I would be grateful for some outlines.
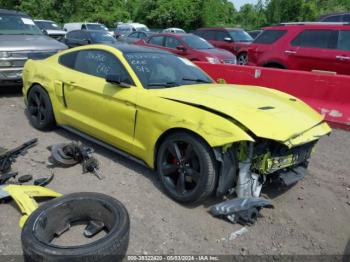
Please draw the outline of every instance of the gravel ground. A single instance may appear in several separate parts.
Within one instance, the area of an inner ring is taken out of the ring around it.
[[[264,194],[273,200],[276,209],[264,209],[261,217],[254,226],[246,227],[247,231],[234,239],[232,233],[243,228],[239,225],[234,225],[222,220],[213,218],[208,212],[208,208],[213,202],[213,199],[203,205],[194,207],[185,207],[169,199],[162,191],[153,171],[98,146],[85,142],[95,148],[97,157],[101,162],[105,179],[100,181],[92,174],[82,174],[80,165],[68,169],[54,168],[55,178],[49,187],[64,194],[82,191],[91,191],[104,193],[112,196],[123,202],[129,211],[131,222],[131,233],[128,254],[227,254],[276,255],[280,254],[297,255],[335,255],[350,254],[350,152],[350,133],[336,129],[330,137],[323,138],[314,154],[307,177],[289,190],[265,189]],[[31,174],[36,178],[47,176],[49,171],[45,164],[49,154],[46,148],[48,145],[81,139],[61,129],[45,133],[37,131],[30,126],[24,114],[24,104],[19,93],[7,91],[0,94],[0,145],[7,148],[16,146],[34,137],[40,138],[38,146],[30,150],[28,154],[19,158],[13,167],[22,175]],[[0,205],[0,255],[21,255],[20,230],[18,223],[20,215],[15,204],[12,202]]]

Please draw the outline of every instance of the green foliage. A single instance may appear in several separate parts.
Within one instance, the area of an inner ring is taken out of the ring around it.
[[[222,0],[73,0],[0,0],[0,8],[14,9],[24,11],[35,18],[50,19],[59,23],[88,21],[91,22],[101,22],[113,27],[117,21],[133,21],[144,23],[153,28],[178,27],[190,30],[204,26],[240,26],[249,29],[253,29],[260,28],[264,26],[282,22],[299,21],[312,21],[316,19],[321,15],[334,12],[346,11],[350,11],[350,0],[259,0],[256,5],[247,4],[242,6],[238,12],[232,3],[236,1]]]

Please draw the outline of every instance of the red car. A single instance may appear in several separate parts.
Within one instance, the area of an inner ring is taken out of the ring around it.
[[[240,28],[228,28],[219,27],[215,28],[202,28],[198,29],[193,33],[205,39],[210,42],[213,46],[227,50],[236,55],[237,57],[238,64],[245,65],[247,62],[247,49],[250,43],[253,42],[253,39],[247,32]]]
[[[154,35],[145,39],[140,40],[135,44],[146,46],[159,48],[173,53],[186,58],[192,61],[203,61],[213,63],[215,64],[220,63],[236,64],[236,57],[231,53],[225,50],[219,49],[214,47],[204,39],[192,34],[183,34],[163,33]]]
[[[248,51],[249,65],[308,71],[318,70],[335,72],[339,74],[350,74],[350,25],[343,24],[311,23],[298,23],[296,24],[285,24],[264,28],[264,30],[250,46]]]

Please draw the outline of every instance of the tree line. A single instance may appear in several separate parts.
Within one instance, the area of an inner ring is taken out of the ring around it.
[[[101,22],[112,28],[119,21],[123,22],[132,21],[143,23],[152,28],[178,27],[190,30],[205,26],[239,26],[248,29],[257,29],[267,25],[276,24],[281,22],[314,21],[321,15],[335,12],[350,11],[350,0],[259,0],[256,5],[246,4],[237,10],[232,2],[227,0],[72,0],[0,0],[0,8],[14,9],[25,12],[35,18],[42,19],[49,19],[59,23],[76,22],[78,21]]]

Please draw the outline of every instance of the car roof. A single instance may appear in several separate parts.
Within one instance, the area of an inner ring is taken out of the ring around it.
[[[263,28],[265,30],[275,30],[298,29],[302,28],[309,29],[334,29],[345,28],[350,29],[350,24],[344,23],[333,23],[315,22],[301,22],[297,23],[288,23],[271,26]]]
[[[242,31],[245,29],[241,28],[235,28],[219,27],[209,27],[205,28],[200,28],[196,30],[233,30]]]
[[[82,32],[86,33],[84,32],[89,33],[94,32],[99,33],[103,33],[108,34],[108,33],[107,31],[95,30],[91,30],[83,29],[85,30],[79,29],[77,30],[73,30],[68,32],[67,34],[69,34],[73,32]]]
[[[10,14],[15,15],[28,16],[28,15],[22,12],[17,11],[13,10],[4,9],[0,9],[0,14]]]
[[[156,33],[152,36],[168,36],[179,37],[186,36],[190,35],[198,37],[198,36],[191,33],[175,33],[167,32],[164,32],[160,33]]]
[[[333,16],[337,16],[346,15],[350,14],[350,12],[339,12],[337,13],[333,13],[327,14],[320,16],[320,19],[322,19]]]
[[[117,49],[123,53],[151,53],[168,54],[173,54],[171,53],[157,48],[147,47],[136,45],[122,44],[119,43],[115,44],[107,44]]]
[[[51,20],[38,19],[34,19],[35,22],[55,22]]]

